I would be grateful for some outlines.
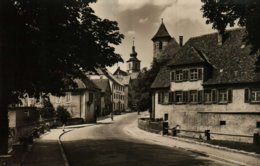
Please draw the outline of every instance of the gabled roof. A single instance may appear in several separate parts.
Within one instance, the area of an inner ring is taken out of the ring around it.
[[[120,67],[116,68],[118,69],[112,74],[114,75],[118,75],[127,76],[128,74],[128,73],[120,69]]]
[[[153,41],[159,38],[167,38],[171,39],[171,37],[166,28],[163,22],[162,22],[157,32],[153,37],[152,39]]]
[[[126,75],[128,76],[116,76],[117,79],[124,85],[129,85],[130,81],[130,75]]]
[[[102,69],[103,74],[109,79],[113,82],[122,86],[124,85],[115,77],[115,76],[105,69]]]
[[[180,46],[175,39],[176,38],[171,38],[171,39],[165,49],[163,50],[162,55],[161,57],[166,58],[170,58],[174,56],[179,50],[181,48]]]
[[[243,38],[245,34],[245,29],[234,29],[232,30],[228,30],[223,38],[223,42],[222,45],[218,45],[218,34],[216,33],[195,37],[190,39],[180,51],[176,54],[175,58],[171,61],[170,65],[188,64],[200,62],[206,62],[212,65],[213,69],[213,73],[212,77],[204,82],[205,85],[220,84],[248,83],[260,82],[260,73],[255,71],[256,67],[257,57],[256,55],[251,55],[251,46],[247,46],[243,41]],[[197,52],[193,51],[192,50],[193,47]]]
[[[170,62],[169,65],[173,66],[184,65],[190,64],[201,63],[205,62],[205,59],[202,57],[201,52],[200,52],[192,46],[190,45],[185,45],[176,55]]]
[[[163,88],[170,88],[170,70],[167,66],[163,66],[158,73],[156,77],[151,86],[152,89]]]
[[[101,90],[88,78],[86,77],[82,79],[76,79],[73,81],[77,84],[77,88],[70,88],[70,90],[80,90],[84,89],[91,90]]]
[[[110,85],[109,84],[109,80],[107,79],[94,79],[90,81],[94,81],[93,82],[99,89],[101,89],[102,92],[107,92],[111,93]]]

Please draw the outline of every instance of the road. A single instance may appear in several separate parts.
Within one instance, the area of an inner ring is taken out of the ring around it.
[[[135,121],[138,116],[136,114],[129,114],[115,117],[115,121],[107,120],[100,122],[96,125],[88,127],[76,129],[65,134],[62,138],[63,145],[69,162],[71,166],[167,166],[210,165],[215,166],[232,165],[221,161],[212,159],[202,154],[174,147],[170,147],[154,144],[148,141],[149,138],[141,140],[128,135],[124,128]]]

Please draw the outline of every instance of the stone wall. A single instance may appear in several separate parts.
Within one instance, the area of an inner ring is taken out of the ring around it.
[[[144,118],[139,118],[138,121],[138,126],[140,129],[155,133],[159,133],[161,132],[163,127],[162,125],[162,121],[157,121],[159,122],[148,120],[150,119]]]
[[[252,142],[254,138],[245,136],[253,136],[253,133],[260,132],[260,128],[257,128],[256,123],[260,121],[260,104],[252,104],[244,102],[244,89],[237,88],[233,90],[233,99],[232,103],[222,104],[200,104],[166,105],[158,104],[158,93],[155,93],[155,118],[163,118],[165,113],[168,113],[169,117],[169,124],[170,128],[180,125],[182,130],[199,131],[204,132],[205,130],[209,130],[214,133],[219,133],[224,135],[213,134],[212,139],[232,140],[244,142]],[[181,135],[184,135],[198,138],[205,135],[203,133],[187,132],[181,132]],[[232,136],[230,135],[243,135],[246,137]],[[220,121],[224,121],[225,125],[220,125]]]

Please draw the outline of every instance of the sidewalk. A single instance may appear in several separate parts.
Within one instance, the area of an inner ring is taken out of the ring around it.
[[[138,139],[143,140],[148,143],[161,145],[164,146],[178,148],[182,148],[180,149],[191,151],[195,153],[199,153],[210,157],[215,159],[224,161],[232,163],[238,165],[249,165],[256,166],[260,165],[260,155],[256,154],[252,154],[248,153],[249,154],[243,153],[238,153],[238,152],[228,148],[220,147],[219,146],[213,147],[214,145],[211,146],[204,143],[198,143],[194,141],[187,139],[181,139],[169,136],[164,136],[152,133],[147,132],[142,130],[137,127],[137,119],[136,121],[129,125],[124,128],[125,133],[133,137]]]
[[[21,165],[24,166],[47,166],[45,165],[52,166],[66,166],[66,160],[64,157],[64,153],[60,143],[59,140],[60,135],[63,133],[62,128],[59,128],[55,129],[51,129],[51,131],[43,134],[39,139],[36,139],[32,147],[32,148],[26,156],[24,160]],[[83,125],[66,126],[65,131],[66,133],[74,129],[72,128],[78,128],[90,126],[92,126],[95,124],[81,124]]]

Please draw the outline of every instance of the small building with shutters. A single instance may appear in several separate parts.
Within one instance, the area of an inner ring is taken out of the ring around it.
[[[202,131],[209,130],[213,133],[220,133],[213,136],[217,139],[233,140],[247,142],[252,142],[252,138],[247,136],[253,136],[254,133],[260,132],[260,73],[258,69],[259,56],[255,54],[251,54],[250,46],[243,43],[243,37],[245,33],[245,29],[235,29],[227,31],[225,35],[221,36],[217,33],[209,34],[191,38],[186,43],[176,54],[172,55],[172,60],[166,65],[161,68],[151,87],[153,91],[153,105],[152,114],[154,118],[163,118],[169,122],[170,127],[180,126],[181,130],[186,130],[191,132],[180,132],[184,135],[194,137],[202,137],[195,131]]]

